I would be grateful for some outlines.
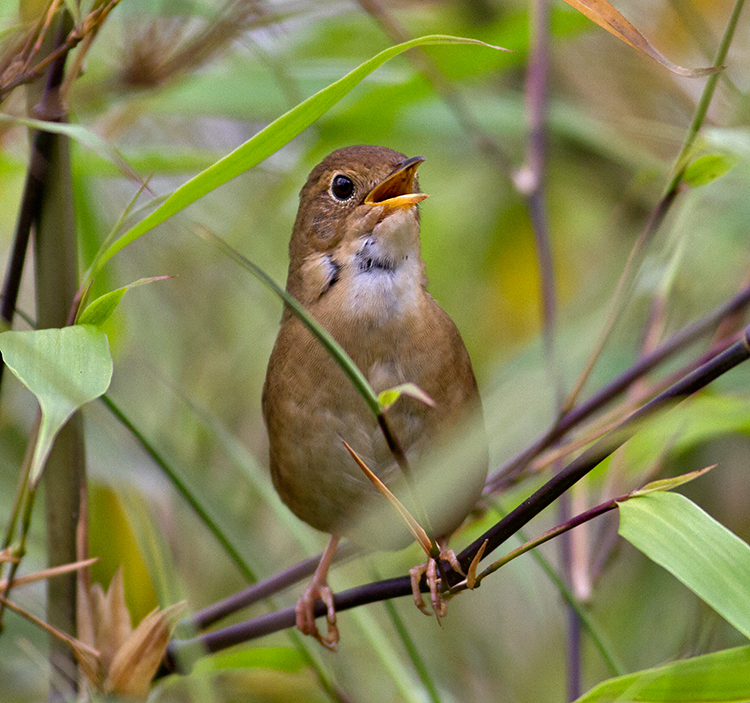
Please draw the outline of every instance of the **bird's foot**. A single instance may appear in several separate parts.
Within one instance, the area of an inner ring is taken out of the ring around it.
[[[339,638],[339,634],[336,622],[336,615],[333,598],[333,594],[329,586],[325,583],[319,583],[315,579],[305,591],[297,603],[295,609],[297,627],[303,634],[315,637],[323,646],[332,651],[336,651]],[[318,629],[315,621],[314,604],[319,597],[326,606],[327,635],[323,637]]]
[[[447,602],[441,590],[441,579],[439,572],[438,560],[430,558],[425,564],[419,565],[409,570],[414,602],[419,610],[429,616],[434,612],[439,624],[441,618],[445,616],[447,611]],[[442,547],[439,554],[438,559],[448,562],[457,573],[465,575],[453,551]],[[425,577],[429,588],[432,613],[427,607],[421,594],[420,587],[420,582],[423,576]]]

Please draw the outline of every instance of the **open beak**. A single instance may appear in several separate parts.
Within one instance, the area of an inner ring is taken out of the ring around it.
[[[366,197],[364,202],[369,205],[383,206],[390,209],[405,207],[410,207],[427,198],[427,194],[414,192],[414,184],[417,167],[426,159],[420,155],[405,160],[383,181],[374,188]]]

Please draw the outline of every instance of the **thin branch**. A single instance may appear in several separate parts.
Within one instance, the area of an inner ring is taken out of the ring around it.
[[[732,298],[694,322],[679,330],[650,354],[644,357],[581,404],[571,410],[550,427],[548,431],[523,451],[504,465],[489,477],[485,493],[495,493],[517,478],[521,471],[537,456],[553,444],[570,430],[613,401],[629,388],[633,383],[684,349],[710,333],[725,319],[745,310],[750,304],[750,285]]]
[[[101,25],[120,0],[111,0],[107,5],[95,9],[85,18],[80,27],[75,27],[68,33],[66,38],[49,54],[32,68],[28,68],[0,87],[0,104],[19,85],[30,83],[35,80],[46,70],[48,66],[67,54],[74,48],[91,32],[96,32]],[[41,31],[40,38],[44,35]],[[34,56],[35,51],[30,55]]]
[[[279,592],[309,577],[314,573],[321,558],[322,554],[304,560],[289,568],[203,609],[185,620],[181,624],[194,631],[201,631],[239,610],[254,604]],[[347,559],[356,554],[359,549],[352,543],[348,542],[338,547],[334,559],[334,563]]]
[[[487,548],[488,553],[496,548],[521,527],[532,517],[540,512],[634,434],[643,421],[668,405],[673,404],[699,390],[724,373],[750,357],[750,328],[745,328],[742,339],[683,378],[641,408],[577,458],[501,521],[461,553],[459,560],[462,565],[468,565],[473,555],[481,546],[485,539],[489,541]]]
[[[701,389],[726,372],[750,358],[750,326],[744,332],[742,339],[672,386],[623,422],[611,433],[582,454],[504,518],[465,549],[458,558],[463,568],[467,569],[474,556],[486,541],[486,555],[492,552],[612,453],[635,433],[646,419]],[[290,607],[188,640],[175,640],[170,645],[162,674],[182,670],[195,658],[293,626],[295,622],[294,607]],[[411,595],[410,577],[406,576],[368,584],[336,594],[334,601],[337,612],[386,599]],[[316,617],[324,616],[327,607],[319,600],[314,609]]]

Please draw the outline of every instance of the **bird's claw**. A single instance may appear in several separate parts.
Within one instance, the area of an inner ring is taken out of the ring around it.
[[[430,558],[425,564],[419,565],[409,570],[414,602],[419,610],[429,616],[434,612],[439,624],[441,618],[447,614],[447,601],[441,591],[441,579],[439,575],[438,563],[436,559]],[[438,559],[447,561],[455,571],[462,575],[465,575],[453,551],[448,549],[441,549]],[[432,613],[427,607],[421,594],[420,587],[420,581],[424,575],[429,589]]]
[[[339,638],[339,634],[336,622],[336,615],[333,598],[333,593],[327,584],[320,585],[313,582],[300,598],[295,607],[296,626],[303,634],[315,637],[323,646],[332,651],[336,651]],[[323,637],[315,624],[314,604],[319,597],[326,606],[327,635]]]

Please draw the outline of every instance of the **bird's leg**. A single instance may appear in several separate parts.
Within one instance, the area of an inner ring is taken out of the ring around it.
[[[432,610],[435,614],[439,622],[441,617],[445,616],[447,609],[445,600],[442,595],[440,588],[443,576],[443,570],[438,561],[447,561],[458,574],[465,575],[453,551],[447,548],[447,540],[438,539],[438,546],[440,550],[437,559],[431,558],[424,564],[413,567],[410,571],[410,576],[413,595],[416,606],[427,615],[432,614],[428,609],[421,594],[419,585],[422,577],[425,576],[429,588]]]
[[[332,592],[327,583],[327,575],[340,540],[340,536],[332,535],[323,554],[310,584],[298,601],[295,608],[296,620],[296,626],[303,634],[313,636],[326,648],[335,652],[339,638]],[[324,638],[320,633],[315,622],[314,605],[317,598],[321,599],[327,607],[326,617],[327,623],[327,634]]]

